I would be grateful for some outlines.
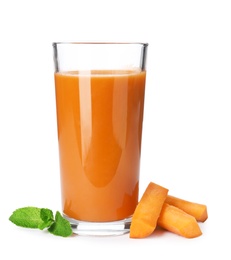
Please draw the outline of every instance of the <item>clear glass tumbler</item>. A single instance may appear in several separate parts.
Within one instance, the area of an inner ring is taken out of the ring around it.
[[[142,129],[146,73],[146,59],[148,43],[113,42],[107,43],[101,42],[57,42],[53,44],[55,72],[54,76],[55,80],[58,137],[60,161],[61,191],[63,216],[70,221],[74,233],[85,235],[119,235],[129,232],[132,215],[138,202]]]

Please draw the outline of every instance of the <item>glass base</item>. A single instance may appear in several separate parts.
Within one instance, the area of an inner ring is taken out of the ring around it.
[[[72,229],[73,233],[78,234],[76,235],[95,236],[116,236],[125,234],[130,232],[131,218],[131,217],[122,220],[110,222],[89,222],[81,221],[74,219],[70,218],[64,214],[63,213],[63,217],[70,222]]]

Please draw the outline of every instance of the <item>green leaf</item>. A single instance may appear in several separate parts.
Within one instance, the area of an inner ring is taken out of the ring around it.
[[[48,220],[53,220],[54,222],[54,218],[53,213],[50,209],[45,208],[41,208],[40,215],[41,219],[45,222],[50,221]]]
[[[43,222],[43,221],[40,216],[40,213],[41,209],[36,207],[23,207],[25,208],[20,208],[14,211],[10,217],[9,220],[13,223],[18,226],[29,228],[38,228]]]
[[[53,225],[54,219],[53,213],[50,209],[44,208],[43,207],[40,211],[40,216],[43,221],[43,223],[42,223],[37,227],[42,230],[43,230],[43,229],[51,226],[52,223]]]
[[[71,225],[70,224],[66,219],[61,216],[60,212],[57,211],[55,217],[55,221],[48,229],[49,232],[53,234],[58,236],[67,237],[71,235],[72,233]]]

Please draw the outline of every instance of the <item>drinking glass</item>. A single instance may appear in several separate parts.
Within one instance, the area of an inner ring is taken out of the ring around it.
[[[53,47],[55,71],[54,76],[55,86],[60,169],[62,207],[63,215],[71,224],[74,233],[81,235],[94,235],[99,236],[123,234],[129,232],[132,216],[138,202],[142,129],[145,90],[147,43],[123,42],[54,42]]]

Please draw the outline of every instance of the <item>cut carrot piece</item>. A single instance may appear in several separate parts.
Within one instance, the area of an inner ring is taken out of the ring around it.
[[[181,209],[187,213],[195,217],[197,221],[202,222],[203,222],[208,218],[207,209],[206,205],[196,203],[185,200],[169,195],[168,195],[165,202]]]
[[[146,189],[137,206],[133,215],[131,224],[130,229],[130,238],[143,238],[149,236],[155,230],[160,213],[163,205],[167,196],[168,191],[169,190],[165,188],[152,182],[150,182]]]
[[[195,218],[182,210],[172,205],[170,205],[166,203],[164,203],[161,213],[158,220],[158,225],[163,228],[174,233],[187,238],[194,238],[200,236],[202,233],[198,224]]]

